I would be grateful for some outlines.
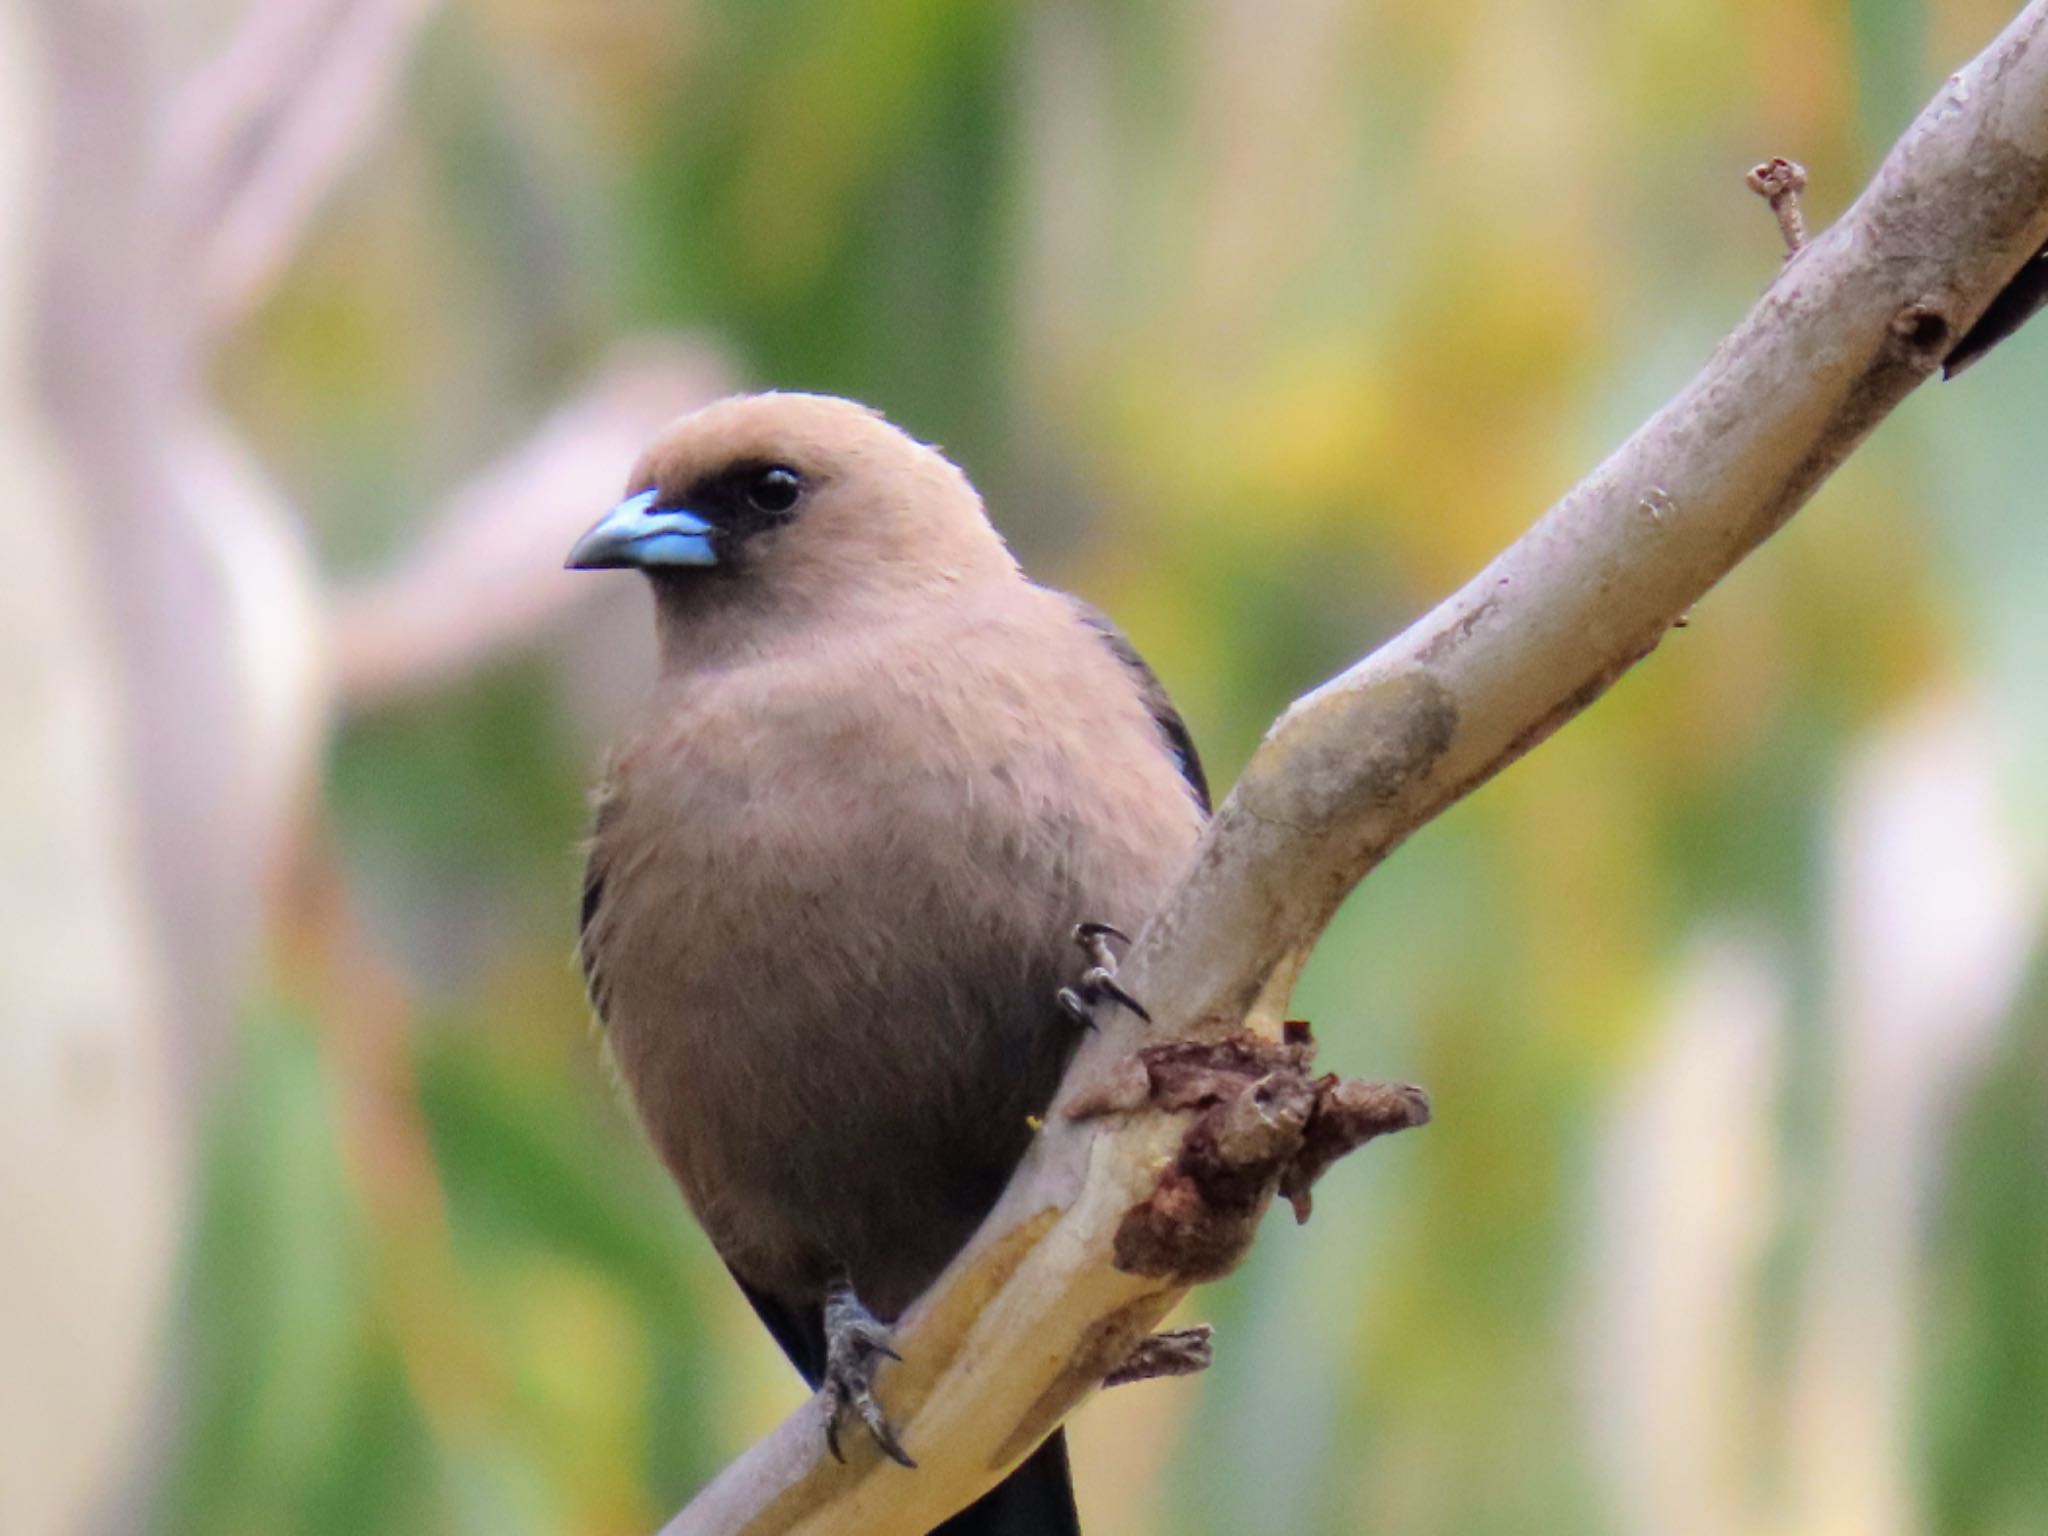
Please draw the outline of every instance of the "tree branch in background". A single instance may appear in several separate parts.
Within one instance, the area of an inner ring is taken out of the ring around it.
[[[162,1308],[176,1261],[206,1064],[226,1035],[264,891],[308,795],[334,706],[326,666],[330,638],[360,663],[349,613],[412,636],[403,580],[336,619],[297,510],[207,396],[206,353],[263,297],[383,116],[432,0],[250,0],[241,33],[166,111],[156,71],[166,17],[146,0],[0,0],[0,392],[0,520],[20,522],[0,644],[21,700],[0,749],[0,840],[12,853],[0,897],[23,915],[0,952],[0,1016],[21,1020],[0,1074],[0,1161],[49,1173],[0,1194],[0,1229],[26,1258],[8,1269],[17,1303],[0,1311],[0,1529],[33,1533],[145,1524],[174,1391],[156,1392]],[[497,519],[544,497],[565,520],[598,502],[653,424],[721,387],[715,365],[671,349],[624,365],[460,506],[491,502]],[[444,676],[518,636],[500,621],[369,667],[384,687],[437,666]],[[551,572],[569,535],[547,531],[548,548],[506,541]],[[475,587],[442,591],[451,622]]]
[[[1747,1463],[1755,1424],[1767,1417],[1754,1314],[1758,1269],[1779,1212],[1780,1179],[1775,1134],[1791,1014],[1790,988],[1780,958],[1759,934],[1708,930],[1689,942],[1643,1064],[1624,1085],[1598,1146],[1598,1189],[1579,1342],[1571,1353],[1581,1369],[1591,1440],[1614,1496],[1615,1530],[1725,1536],[1791,1527],[1765,1520],[1752,1491],[1770,1482]]]
[[[1800,1091],[1820,1099],[1781,1104],[1791,1020],[1785,959],[1759,938],[1696,940],[1662,1030],[1603,1141],[1600,1203],[1579,1359],[1589,1366],[1585,1400],[1618,1497],[1619,1529],[1649,1532],[1855,1531],[1860,1536],[1904,1536],[1923,1501],[1908,1440],[1918,1410],[1912,1339],[1937,1242],[1925,1206],[1942,1178],[1956,1102],[1985,1065],[2025,983],[2042,907],[2043,883],[2001,825],[1996,805],[1994,719],[1980,702],[1939,689],[1874,731],[1852,757],[1830,852],[1824,1070]],[[1762,1266],[1787,1202],[1809,1209],[1795,1307],[1787,1320],[1765,1318]],[[1792,1197],[1776,1159],[1776,1127],[1796,1121],[1823,1136],[1821,1176]],[[1785,1378],[1757,1370],[1767,1335],[1770,1359],[1793,1363]],[[1756,1424],[1784,1423],[1783,1444],[1759,1445]]]
[[[1660,412],[1464,589],[1365,661],[1298,702],[1280,719],[1213,822],[1186,880],[1140,937],[1119,978],[1153,1013],[1151,1029],[1123,1010],[1099,1019],[1039,1140],[980,1233],[897,1329],[904,1360],[882,1376],[883,1398],[920,1469],[906,1473],[859,1444],[842,1467],[825,1454],[821,1408],[814,1399],[731,1466],[667,1527],[667,1536],[861,1535],[929,1528],[991,1486],[1092,1390],[1218,1255],[1177,1268],[1156,1248],[1134,1265],[1129,1233],[1155,1223],[1169,1194],[1192,1230],[1208,1193],[1191,1167],[1202,1125],[1145,1106],[1076,1120],[1067,1111],[1077,1100],[1112,1101],[1143,1046],[1224,1039],[1247,1025],[1276,1037],[1286,996],[1311,946],[1348,891],[1408,835],[1571,719],[1654,647],[1698,598],[1780,525],[1944,356],[2048,237],[2048,0],[2038,0],[1912,124],[1855,207],[1800,251],[1700,373]]]
[[[1800,1298],[1779,1358],[1790,1360],[1784,1457],[1752,1486],[1776,1488],[1786,1507],[1767,1511],[1757,1528],[1905,1536],[1925,1491],[1911,1436],[1919,1410],[1914,1334],[1940,1241],[1925,1217],[1943,1173],[1959,1100],[1996,1051],[1999,1025],[2013,1016],[2040,934],[2043,887],[1998,815],[1996,720],[1977,700],[1937,692],[1887,723],[1851,759],[1831,841],[1828,895],[1831,935],[1825,1023],[1830,1042],[1824,1157],[1807,1197],[1814,1201]]]
[[[675,416],[730,391],[732,375],[708,342],[643,341],[619,351],[586,391],[558,410],[524,443],[456,492],[428,520],[425,534],[390,572],[343,589],[335,599],[332,633],[343,707],[372,706],[447,682],[517,645],[533,643],[574,608],[602,596],[596,584],[570,578],[562,568],[562,552],[623,490],[623,474],[656,430]]]
[[[143,21],[118,1],[0,0],[0,533],[11,555],[0,578],[0,677],[9,721],[0,735],[0,978],[0,1228],[8,1248],[0,1322],[0,1529],[29,1536],[143,1524],[137,1465],[151,1460],[151,1394],[187,1195],[200,1029],[192,1016],[225,900],[221,852],[233,833],[207,838],[205,868],[186,857],[195,844],[156,818],[206,767],[189,738],[214,726],[217,694],[198,659],[215,632],[167,595],[191,569],[179,531],[152,523],[162,365],[146,126],[155,107]],[[210,825],[211,802],[195,794],[176,804],[184,823]],[[183,741],[165,734],[175,708],[187,705]]]
[[[292,0],[286,4],[251,3],[240,31],[217,58],[179,91],[169,115],[165,169],[174,256],[191,277],[198,341],[216,337],[254,308],[289,262],[314,212],[345,174],[382,120],[419,30],[438,0]]]

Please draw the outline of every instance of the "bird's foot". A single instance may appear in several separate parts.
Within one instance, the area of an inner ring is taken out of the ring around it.
[[[917,1465],[901,1444],[875,1396],[872,1383],[883,1358],[900,1361],[890,1329],[873,1316],[855,1294],[849,1277],[842,1272],[830,1285],[823,1310],[828,1354],[822,1387],[828,1403],[827,1446],[836,1460],[845,1461],[838,1434],[849,1417],[858,1417],[884,1453],[907,1469]]]
[[[1057,999],[1061,1009],[1081,1027],[1093,1028],[1093,1011],[1096,1005],[1106,1000],[1127,1008],[1147,1023],[1151,1022],[1150,1013],[1116,981],[1118,961],[1108,942],[1113,938],[1127,945],[1131,942],[1128,935],[1110,924],[1097,922],[1082,922],[1073,929],[1073,939],[1091,963],[1075,986],[1060,989]]]

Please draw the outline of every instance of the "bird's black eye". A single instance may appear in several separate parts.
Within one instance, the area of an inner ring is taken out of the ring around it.
[[[795,504],[802,490],[802,481],[796,472],[784,466],[773,466],[758,471],[745,484],[745,497],[750,506],[761,513],[775,515],[787,513]]]

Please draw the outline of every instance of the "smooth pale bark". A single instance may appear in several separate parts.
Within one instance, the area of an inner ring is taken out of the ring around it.
[[[9,0],[0,5],[0,548],[0,916],[0,1350],[0,1529],[23,1536],[59,1536],[80,1529],[99,1512],[150,1402],[154,1333],[175,1254],[183,1181],[182,1118],[167,1025],[168,1001],[120,764],[122,696],[106,606],[89,575],[80,487],[47,423],[33,360],[41,223],[37,215],[52,123],[29,6]]]

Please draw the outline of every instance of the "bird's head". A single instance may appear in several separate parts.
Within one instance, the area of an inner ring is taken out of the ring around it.
[[[632,568],[649,574],[661,594],[681,602],[712,595],[825,598],[836,592],[868,593],[919,582],[1016,569],[964,475],[937,451],[916,441],[864,405],[822,395],[769,393],[724,399],[672,423],[643,455],[630,476],[627,496],[577,542],[566,561],[571,569]]]

